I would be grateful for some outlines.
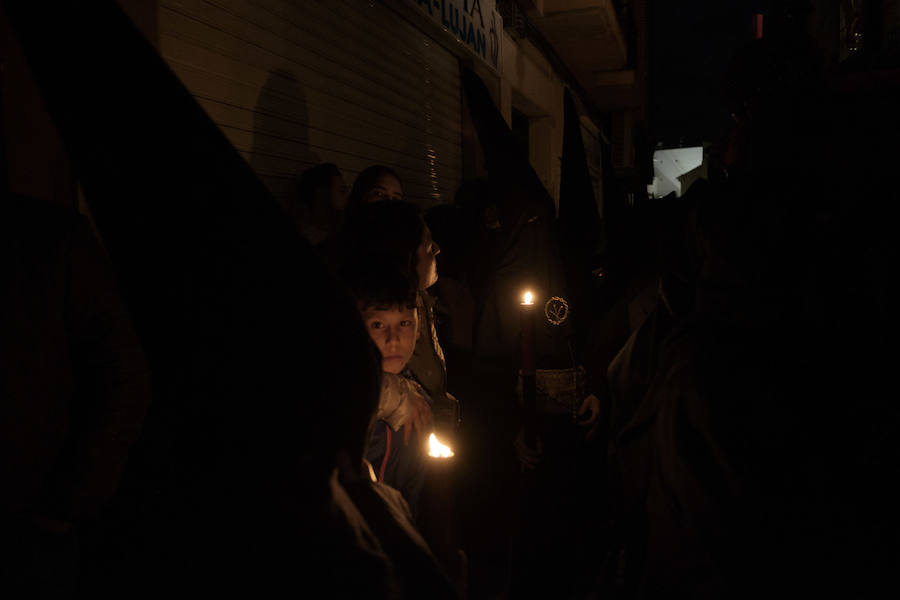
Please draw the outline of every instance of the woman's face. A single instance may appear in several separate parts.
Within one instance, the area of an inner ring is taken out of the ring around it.
[[[424,290],[433,285],[437,282],[438,278],[436,266],[436,256],[440,253],[440,249],[437,243],[433,241],[430,229],[426,226],[424,226],[422,241],[417,251],[417,271],[420,290]]]
[[[370,203],[382,200],[402,200],[403,196],[402,187],[398,179],[391,174],[385,174],[378,178],[370,189],[365,195],[364,200],[366,203]]]

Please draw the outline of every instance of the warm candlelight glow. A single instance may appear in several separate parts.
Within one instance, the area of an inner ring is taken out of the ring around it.
[[[439,441],[433,432],[430,434],[429,441],[429,456],[439,458],[449,458],[454,456],[454,454],[450,448]]]
[[[526,305],[532,305],[533,303],[533,295],[530,291],[526,291],[523,297],[523,304]]]

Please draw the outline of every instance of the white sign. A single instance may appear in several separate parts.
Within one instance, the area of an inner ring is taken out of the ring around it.
[[[495,11],[495,0],[407,0],[414,4],[460,43],[498,73],[501,69],[502,59],[501,51],[503,26],[501,16]]]

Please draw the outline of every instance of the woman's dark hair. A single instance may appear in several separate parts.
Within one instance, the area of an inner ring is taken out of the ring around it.
[[[425,225],[418,207],[406,201],[395,201],[383,200],[361,206],[349,215],[342,234],[342,269],[353,269],[352,265],[377,262],[389,265],[393,268],[407,274],[414,285],[418,286],[417,266],[418,250],[423,238]]]
[[[334,177],[341,177],[340,171],[336,165],[332,163],[323,163],[305,170],[300,178],[299,185],[299,198],[301,202],[307,205],[311,205],[315,198],[315,194],[321,187],[331,184]]]
[[[347,202],[347,213],[351,214],[364,204],[364,200],[366,195],[380,178],[386,175],[394,177],[402,186],[402,181],[395,171],[389,167],[382,165],[373,165],[360,172],[355,181],[349,194]]]
[[[463,182],[457,190],[454,196],[454,203],[463,211],[465,215],[477,215],[474,220],[480,223],[480,217],[481,213],[491,202],[490,188],[487,178],[477,178]]]
[[[364,257],[353,263],[346,265],[341,275],[350,292],[362,310],[371,307],[382,309],[390,309],[394,307],[416,308],[417,286],[411,274],[390,263],[374,257]]]
[[[439,246],[441,250],[438,260],[439,271],[444,275],[457,279],[461,279],[465,263],[468,258],[468,251],[475,243],[477,230],[473,231],[467,230],[461,210],[456,204],[440,204],[427,209],[424,218],[432,234],[433,239]]]

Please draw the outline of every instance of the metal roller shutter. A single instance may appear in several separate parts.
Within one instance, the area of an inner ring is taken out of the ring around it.
[[[462,178],[459,71],[456,57],[380,2],[359,0],[160,0],[159,33],[161,54],[225,134],[281,202],[293,193],[296,175],[315,163],[332,162],[338,165],[349,185],[364,167],[383,163],[398,170],[407,196],[424,207],[451,199]]]

